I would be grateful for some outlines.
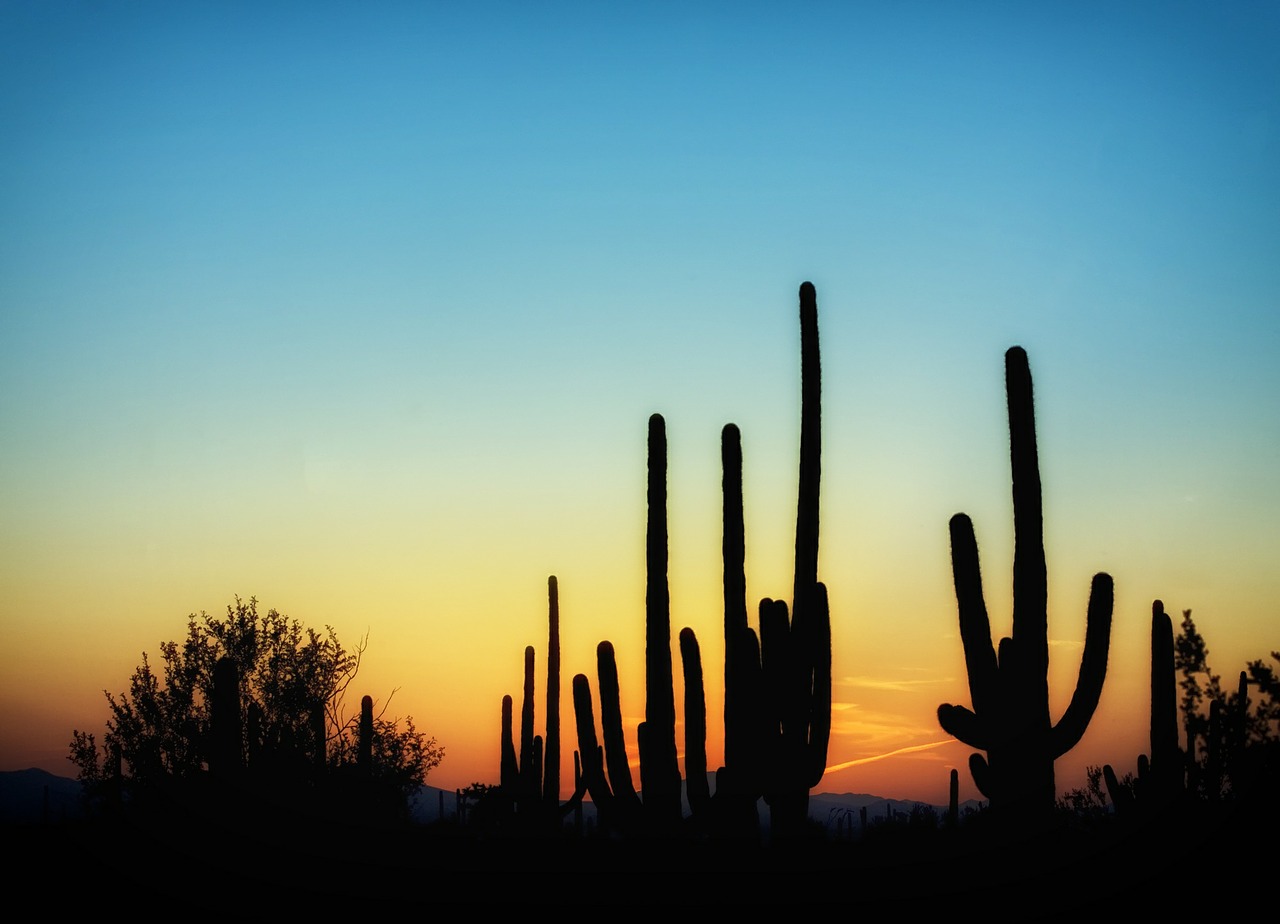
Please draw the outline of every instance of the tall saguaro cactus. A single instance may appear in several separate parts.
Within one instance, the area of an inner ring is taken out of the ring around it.
[[[548,579],[548,624],[546,726],[544,745],[543,799],[549,808],[558,807],[560,784],[560,650],[558,581],[552,574]]]
[[[992,644],[988,615],[983,597],[977,545],[971,520],[964,514],[955,514],[950,523],[953,569],[961,632],[973,709],[944,703],[937,711],[943,730],[987,755],[972,754],[969,765],[977,786],[990,801],[991,809],[1012,820],[1034,823],[1050,816],[1056,799],[1054,761],[1079,742],[1096,708],[1106,672],[1113,601],[1112,577],[1102,572],[1094,575],[1088,606],[1085,644],[1078,680],[1069,706],[1056,724],[1050,720],[1048,686],[1047,574],[1044,549],[1041,486],[1038,464],[1031,374],[1024,349],[1014,346],[1005,355],[1015,535],[1012,636],[1000,640],[998,651]]]
[[[801,834],[807,815],[809,790],[824,776],[830,731],[831,697],[831,642],[828,600],[825,586],[818,581],[820,475],[821,471],[821,373],[815,286],[805,281],[799,291],[801,339],[801,422],[793,595],[789,622],[785,602],[766,599],[760,603],[760,638],[762,690],[768,701],[764,796],[770,807],[774,838],[787,838]]]
[[[664,418],[659,414],[652,414],[648,426],[648,507],[646,549],[646,695],[645,721],[638,730],[642,786],[646,819],[655,830],[677,826],[681,818],[680,777],[675,734],[675,711],[670,624],[670,601],[668,584],[667,477],[667,446]]]

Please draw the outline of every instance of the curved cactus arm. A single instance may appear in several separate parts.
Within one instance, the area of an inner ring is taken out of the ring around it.
[[[693,629],[686,627],[679,633],[679,640],[684,679],[685,749],[685,789],[690,809],[696,815],[705,812],[712,800],[707,774],[706,739],[706,704],[699,646]]]
[[[1103,769],[1103,777],[1107,791],[1118,815],[1132,810],[1135,801],[1133,792],[1119,779],[1111,764],[1104,764]]]
[[[613,793],[609,787],[604,768],[604,751],[597,738],[589,682],[585,675],[578,674],[573,677],[571,684],[578,741],[579,745],[577,753],[581,755],[581,785],[585,787],[597,809],[606,814],[610,813],[613,803]]]
[[[952,553],[953,575],[958,605],[959,625],[973,707],[979,714],[985,714],[997,704],[999,689],[998,664],[990,629],[990,624],[983,593],[978,551],[972,521],[963,513],[952,516],[949,525]]]
[[[985,758],[980,754],[970,754],[969,763],[970,773],[979,791],[990,800],[995,788],[991,769]]]
[[[619,684],[614,650],[611,642],[603,641],[597,646],[597,659],[600,694],[604,754],[611,788],[614,794],[619,800],[639,806],[639,797],[635,789],[631,772],[621,717]]]
[[[992,743],[985,723],[974,713],[962,705],[942,704],[937,711],[937,717],[942,728],[958,740],[972,747],[988,751]]]
[[[1114,596],[1113,582],[1110,576],[1100,572],[1093,579],[1087,612],[1086,635],[1078,681],[1067,709],[1050,733],[1050,749],[1055,759],[1063,755],[1077,744],[1083,735],[1098,705],[1106,674]]]

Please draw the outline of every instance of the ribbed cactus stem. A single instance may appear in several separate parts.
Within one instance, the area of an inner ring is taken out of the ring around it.
[[[560,779],[560,621],[557,578],[553,575],[548,578],[548,642],[547,665],[546,728],[544,746],[543,797],[548,806],[557,806],[559,801]]]
[[[661,829],[673,827],[681,819],[680,778],[675,736],[675,713],[670,625],[670,603],[668,583],[667,476],[667,445],[664,419],[657,413],[649,418],[648,439],[648,506],[646,552],[646,704],[644,730],[638,735],[645,814],[652,828]]]
[[[741,435],[737,425],[729,424],[723,428],[721,439],[723,519],[722,547],[724,612],[724,742],[725,764],[736,772],[745,767],[752,754],[753,716],[748,703],[743,702],[746,679],[743,675],[751,669],[744,664],[745,633],[749,632],[746,596],[745,557],[745,529],[743,507],[742,461]],[[757,663],[759,654],[752,654]]]
[[[817,582],[818,568],[820,477],[821,469],[821,371],[816,298],[816,291],[812,283],[804,282],[799,289],[801,338],[801,417],[799,482],[797,506],[793,608]]]

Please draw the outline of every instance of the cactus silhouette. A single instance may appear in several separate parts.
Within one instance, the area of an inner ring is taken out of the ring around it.
[[[706,737],[706,705],[700,651],[695,633],[688,627],[681,630],[679,637],[684,684],[685,750],[685,792],[694,819],[706,818],[711,809],[711,794],[707,776]]]
[[[577,733],[582,764],[582,780],[598,812],[602,831],[630,835],[639,833],[642,826],[642,806],[632,779],[621,717],[619,688],[615,654],[611,643],[606,640],[597,644],[597,669],[601,709],[600,724],[604,744],[598,743],[589,682],[584,674],[575,674],[572,684]]]
[[[790,615],[785,601],[762,600],[760,640],[746,621],[741,443],[737,427],[729,423],[722,432],[724,513],[725,763],[718,772],[714,798],[705,783],[705,701],[701,685],[701,658],[695,635],[688,627],[681,632],[681,650],[686,682],[686,789],[694,815],[705,814],[714,799],[717,830],[759,835],[756,802],[762,795],[769,803],[775,837],[788,837],[804,829],[809,791],[824,774],[830,727],[831,691],[830,617],[826,588],[817,579],[821,435],[820,370],[815,289],[808,281],[800,287],[802,390],[800,459],[793,596]],[[593,801],[608,806],[613,825],[633,830],[637,806],[641,806],[648,832],[672,832],[680,820],[680,774],[676,748],[669,591],[667,583],[666,438],[664,417],[656,413],[649,418],[646,555],[646,718],[638,729],[642,800],[636,795],[628,764],[618,702],[616,664],[611,644],[603,641],[597,649],[603,747],[596,743],[588,679],[579,673],[572,682],[580,750]]]
[[[682,820],[681,783],[675,737],[675,706],[671,650],[669,592],[667,582],[668,545],[666,503],[666,447],[665,422],[660,414],[652,414],[648,423],[648,450],[646,568],[646,716],[637,731],[643,801],[634,789],[622,724],[616,661],[611,643],[603,641],[597,646],[597,672],[599,677],[604,760],[607,776],[597,772],[588,752],[594,748],[594,719],[589,724],[583,710],[590,710],[590,682],[581,674],[574,677],[574,696],[580,751],[591,768],[584,773],[593,801],[603,801],[610,806],[611,824],[632,834],[642,813],[644,828],[651,834],[676,834]],[[589,725],[590,737],[583,738]]]
[[[977,546],[971,521],[965,514],[955,514],[950,523],[953,570],[961,635],[973,708],[943,703],[936,714],[944,731],[988,755],[972,754],[969,765],[976,785],[990,801],[991,812],[1010,822],[1034,823],[1048,819],[1055,803],[1054,761],[1079,742],[1096,708],[1106,673],[1114,590],[1110,576],[1100,572],[1093,577],[1087,612],[1086,638],[1077,684],[1068,707],[1056,724],[1050,721],[1048,690],[1047,578],[1043,537],[1041,486],[1037,454],[1032,383],[1026,352],[1014,346],[1005,355],[1015,542],[1013,577],[1013,632],[994,648],[982,589]]]
[[[947,825],[951,828],[957,827],[959,822],[959,777],[958,770],[951,768],[949,775],[949,800],[947,818]]]
[[[821,467],[821,378],[816,291],[809,281],[800,286],[801,364],[801,424],[793,594],[790,619],[785,601],[764,599],[759,608],[760,686],[763,732],[759,741],[762,793],[770,808],[772,836],[777,840],[800,836],[807,824],[809,792],[824,776],[830,731],[831,699],[831,636],[827,587],[818,581],[820,471]],[[736,559],[731,577],[726,577],[726,632],[732,607],[737,628]],[[735,628],[735,642],[750,650],[750,641]],[[749,667],[734,675],[751,683]]]
[[[514,703],[509,695],[503,696],[500,768],[500,788],[506,810],[514,809],[523,827],[532,828],[543,825],[557,829],[561,818],[579,807],[586,792],[587,776],[582,772],[579,754],[575,753],[574,793],[563,805],[559,800],[559,603],[557,578],[553,575],[548,578],[548,585],[547,730],[546,738],[534,733],[535,669],[536,654],[533,646],[525,646],[524,657],[519,751],[514,741],[513,716]]]
[[[1166,809],[1180,798],[1185,790],[1185,758],[1178,744],[1177,688],[1172,621],[1160,600],[1155,600],[1152,609],[1150,656],[1150,756],[1139,754],[1133,790],[1123,785],[1110,764],[1104,764],[1103,774],[1107,789],[1118,814],[1126,814],[1134,809],[1146,814]]]
[[[548,808],[557,808],[559,804],[560,774],[560,621],[557,577],[552,575],[548,577],[548,638],[547,661],[546,727],[544,743],[543,798]]]
[[[637,730],[645,817],[652,829],[669,831],[678,826],[682,815],[680,793],[681,782],[675,735],[675,714],[668,578],[667,485],[667,446],[664,418],[659,414],[652,414],[648,426],[648,508],[646,542],[646,695],[645,720]]]

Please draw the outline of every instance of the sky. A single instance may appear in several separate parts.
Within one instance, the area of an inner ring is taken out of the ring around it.
[[[937,705],[969,702],[951,575],[947,520],[961,510],[974,520],[994,633],[1009,634],[1013,530],[1002,354],[1015,343],[1027,349],[1035,385],[1049,580],[1050,686],[1055,720],[1076,683],[1091,575],[1111,573],[1117,587],[1107,683],[1089,731],[1057,765],[1059,790],[1081,786],[1090,763],[1132,771],[1146,746],[1151,601],[1193,614],[1215,670],[1227,678],[1280,646],[1280,250],[1280,9],[1273,3],[391,3],[113,3],[0,1],[0,525],[0,769],[43,768],[66,776],[72,729],[98,732],[141,655],[185,634],[187,616],[247,599],[366,647],[357,687],[446,747],[428,782],[449,788],[498,780],[501,697],[521,695],[524,646],[537,650],[537,729],[543,730],[548,576],[558,576],[562,625],[562,780],[572,781],[572,675],[594,677],[597,642],[616,646],[629,739],[644,710],[645,443],[649,414],[662,413],[668,433],[672,638],[685,625],[698,633],[708,682],[709,764],[721,761],[720,428],[732,421],[743,431],[749,600],[790,595],[799,433],[799,285],[816,285],[824,371],[820,572],[832,602],[834,702],[828,769],[817,789],[945,803],[949,769],[960,768],[962,798],[976,797],[964,747],[938,727]]]

